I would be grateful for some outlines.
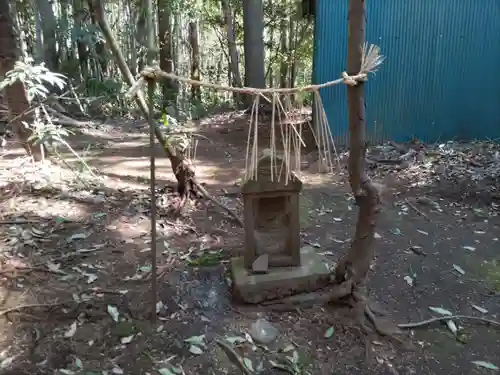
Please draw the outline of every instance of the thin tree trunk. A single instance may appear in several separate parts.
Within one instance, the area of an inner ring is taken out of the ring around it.
[[[191,49],[191,79],[200,81],[200,51],[199,44],[198,25],[198,21],[191,21],[188,26],[189,28],[189,38]],[[201,101],[201,89],[199,85],[191,85],[191,99]]]
[[[47,64],[47,68],[52,71],[58,71],[59,58],[56,45],[57,41],[57,22],[51,2],[48,0],[36,0],[37,8],[40,15],[43,36],[44,56],[44,60]]]
[[[294,12],[289,17],[289,21],[288,28],[289,26],[288,41],[288,51],[287,56],[289,71],[289,77],[287,77],[289,81],[289,86],[290,88],[294,87],[295,81],[295,67],[294,56],[296,48],[296,44],[294,43],[296,34],[295,31],[296,23],[294,17]],[[292,106],[295,101],[295,95],[291,94],[288,98],[288,104]]]
[[[133,21],[135,17],[134,5],[132,0],[128,0],[127,4],[128,16],[130,22],[129,27],[129,31],[130,35],[128,37],[129,41],[130,53],[130,57],[129,64],[131,71],[134,76],[138,73],[137,66],[137,48],[135,34],[136,30],[135,29],[135,24]],[[161,49],[161,43],[160,46]],[[160,62],[161,65],[161,59]]]
[[[221,0],[222,7],[226,28],[226,32],[228,44],[228,51],[230,58],[230,70],[232,74],[233,80],[233,85],[240,87],[242,86],[242,81],[239,66],[238,56],[235,38],[234,26],[231,7],[230,0]]]
[[[160,52],[160,68],[167,73],[174,73],[172,29],[171,16],[169,8],[171,6],[167,0],[158,0],[158,23]],[[178,85],[176,81],[167,79],[161,81],[163,97],[163,106],[164,108],[170,105],[174,105],[175,103],[178,91]]]
[[[29,138],[32,133],[24,124],[24,122],[31,125],[33,121],[33,114],[22,115],[30,106],[26,92],[23,83],[18,80],[13,84],[5,88],[7,103],[12,117],[20,116],[12,124],[14,131],[26,152],[33,157],[35,161],[41,161],[43,154],[41,148],[42,146],[35,145]],[[4,77],[7,72],[13,69],[16,62],[20,55],[20,50],[17,44],[13,20],[10,12],[8,0],[0,0],[0,77]]]
[[[97,77],[102,80],[104,77],[105,72],[107,72],[108,66],[108,57],[103,40],[98,40],[95,45],[95,49],[97,57],[97,61],[98,65],[96,68]],[[92,24],[98,26],[98,23],[96,19],[94,10],[93,9],[93,5],[92,0],[88,0],[88,5],[90,13]]]
[[[76,44],[78,55],[78,59],[82,80],[85,82],[89,77],[89,67],[88,63],[89,53],[88,48],[85,42],[80,38],[76,39]],[[79,27],[83,29],[83,20],[85,16],[85,9],[84,11],[82,0],[73,0],[73,16],[75,24]]]
[[[289,55],[287,45],[287,35],[288,23],[287,18],[288,17],[284,16],[281,21],[280,26],[280,53],[282,57],[280,64],[280,87],[284,88],[288,86],[287,81],[288,83],[288,73],[289,63],[288,59]]]
[[[347,86],[348,96],[350,144],[349,160],[348,164],[350,185],[359,209],[354,239],[349,250],[338,264],[336,271],[336,281],[340,283],[346,279],[346,271],[352,272],[354,287],[364,287],[373,256],[373,243],[377,214],[379,210],[380,200],[379,186],[371,182],[366,172],[365,159],[366,148],[364,83],[360,81],[356,86]],[[365,41],[366,13],[365,0],[349,0],[349,16],[347,72],[350,76],[357,74],[361,71],[362,52],[361,47]]]

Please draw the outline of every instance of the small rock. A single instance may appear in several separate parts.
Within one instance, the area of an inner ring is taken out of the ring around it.
[[[269,256],[268,254],[264,254],[260,256],[253,262],[252,267],[252,269],[254,273],[263,274],[268,273],[269,263]]]
[[[279,333],[277,329],[270,323],[264,319],[259,319],[251,324],[250,334],[255,341],[262,344],[266,345],[270,343],[276,339]]]

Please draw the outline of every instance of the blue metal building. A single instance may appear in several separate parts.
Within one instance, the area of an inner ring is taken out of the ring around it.
[[[367,43],[379,45],[385,60],[376,75],[370,77],[366,85],[367,122],[369,139],[373,142],[387,140],[404,141],[414,136],[427,142],[450,140],[491,139],[500,138],[500,0],[367,0]],[[316,84],[338,78],[346,66],[348,0],[316,0],[316,12],[314,66],[313,79]],[[333,135],[341,142],[346,140],[348,126],[346,88],[341,85],[321,90],[322,99]]]

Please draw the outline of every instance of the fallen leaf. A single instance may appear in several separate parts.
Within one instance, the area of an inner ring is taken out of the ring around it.
[[[451,316],[453,315],[450,311],[440,307],[429,307],[429,311],[430,310],[441,315]]]
[[[462,275],[465,275],[465,271],[459,266],[455,264],[453,264],[453,269]]]
[[[489,362],[483,361],[473,361],[471,362],[477,366],[482,367],[488,369],[495,370],[495,371],[499,370],[499,367]]]
[[[198,346],[194,345],[190,345],[189,350],[189,352],[196,355],[200,355],[203,354],[203,350]]]
[[[205,336],[203,333],[202,335],[196,336],[192,336],[184,340],[186,342],[194,345],[201,346],[205,346],[204,341]]]
[[[160,368],[162,369],[158,369],[158,371],[160,374],[161,375],[176,375],[176,373],[175,373],[169,369],[167,368]]]
[[[84,276],[87,277],[87,281],[86,279],[87,284],[91,284],[92,283],[98,279],[98,276],[95,274],[87,273],[83,273]]]
[[[458,331],[458,329],[456,325],[452,320],[448,320],[446,323],[448,327],[453,334],[456,334]]]
[[[69,337],[73,337],[76,332],[77,328],[77,321],[73,322],[68,330],[68,331],[65,332],[64,337],[69,338]]]
[[[135,335],[129,335],[131,336],[122,337],[120,340],[121,343],[124,344],[129,344],[133,339]]]
[[[46,264],[47,268],[52,272],[60,274],[66,274],[65,272],[60,269],[61,265],[62,264],[57,263],[53,263],[49,261]]]
[[[296,372],[296,371],[288,366],[283,364],[278,363],[272,360],[269,360],[270,365],[274,368],[282,370],[290,374],[295,374]]]
[[[252,372],[254,372],[253,364],[251,360],[250,359],[245,357],[244,359],[243,357],[243,360],[245,367],[251,371]]]
[[[428,236],[428,232],[426,232],[422,230],[417,229],[417,233],[418,232],[424,235]]]
[[[472,307],[479,311],[480,312],[484,314],[488,313],[488,310],[484,308],[477,305],[472,304]]]
[[[107,311],[108,313],[112,318],[115,322],[118,322],[119,318],[119,314],[118,310],[115,306],[109,305],[107,305]]]
[[[119,366],[115,366],[111,371],[115,374],[120,375],[124,374],[123,368],[122,370]]]
[[[374,234],[374,238],[377,239],[383,238],[382,237],[379,233],[375,232]]]
[[[83,364],[81,360],[77,357],[74,358],[75,366],[79,369],[83,369]]]
[[[88,234],[84,233],[77,233],[69,237],[67,241],[70,242],[77,240],[84,239],[88,237]]]
[[[329,338],[333,335],[334,331],[334,327],[332,326],[330,327],[325,331],[324,336],[325,338]]]
[[[412,277],[408,276],[405,276],[404,279],[407,283],[409,286],[413,286],[414,282]]]
[[[164,305],[162,301],[158,301],[156,304],[156,313],[158,314],[162,309],[163,307],[164,309]]]
[[[477,249],[475,247],[469,246],[463,246],[464,249],[469,251],[473,252]]]
[[[226,337],[225,340],[232,344],[236,344],[236,345],[241,343],[246,342],[246,339],[242,337],[238,336],[233,336],[231,337]]]
[[[283,348],[282,352],[286,353],[287,352],[291,351],[295,349],[295,346],[291,344],[288,345],[284,348]]]

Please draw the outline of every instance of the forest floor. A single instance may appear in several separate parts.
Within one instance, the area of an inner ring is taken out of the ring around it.
[[[324,306],[290,312],[273,312],[261,306],[241,306],[230,299],[227,268],[229,258],[242,252],[244,232],[214,206],[198,203],[187,208],[181,217],[173,217],[169,210],[174,183],[169,163],[158,149],[157,169],[159,194],[158,231],[159,298],[157,327],[149,325],[150,310],[149,159],[147,127],[143,122],[124,122],[90,126],[71,143],[101,178],[93,182],[86,171],[74,174],[56,166],[41,169],[28,163],[14,144],[0,158],[0,283],[0,374],[179,374],[238,374],[238,370],[214,341],[217,337],[238,343],[237,351],[257,374],[287,374],[272,365],[287,364],[290,374],[485,374],[500,363],[500,329],[468,319],[456,320],[452,326],[440,322],[405,331],[400,345],[380,337],[366,337],[358,328],[349,309]],[[500,321],[500,226],[498,188],[485,177],[497,165],[495,144],[473,144],[462,146],[461,150],[442,149],[438,154],[402,170],[380,166],[371,173],[388,184],[390,191],[377,228],[376,251],[369,283],[370,296],[399,323],[422,321],[445,311]],[[304,189],[301,199],[302,244],[314,246],[332,265],[348,248],[356,217],[345,171],[340,168],[334,176],[303,173]],[[218,200],[241,213],[238,189],[244,165],[246,119],[238,115],[221,115],[199,122],[200,131],[211,140],[200,140],[196,156],[196,176]],[[277,329],[277,338],[266,346],[251,342],[251,325],[261,317]],[[490,161],[478,160],[486,154],[493,155]],[[88,187],[76,177],[86,178]],[[77,160],[67,160],[76,168]]]

